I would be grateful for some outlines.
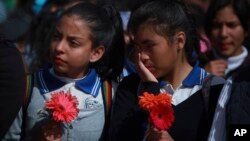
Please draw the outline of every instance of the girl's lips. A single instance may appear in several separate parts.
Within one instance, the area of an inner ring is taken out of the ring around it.
[[[59,58],[55,58],[54,60],[55,64],[60,65],[65,63],[65,61]]]
[[[222,50],[226,50],[230,48],[230,44],[228,43],[222,43],[221,45],[220,43],[220,47]]]

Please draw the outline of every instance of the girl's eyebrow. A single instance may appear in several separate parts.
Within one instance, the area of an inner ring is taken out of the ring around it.
[[[152,43],[152,40],[148,39],[146,39],[142,41],[141,44],[145,44]]]
[[[82,39],[84,40],[87,39],[81,36],[72,34],[73,35],[68,35],[68,38],[71,39]],[[55,33],[62,34],[59,29],[60,28],[56,27]]]
[[[146,39],[140,42],[137,42],[133,41],[131,42],[135,45],[142,44],[143,45],[153,43],[153,41],[149,39]]]
[[[221,21],[217,19],[215,19],[211,22],[222,23],[222,22],[225,23],[237,23],[240,22],[236,19],[228,21]]]
[[[76,36],[68,36],[68,39],[72,40],[79,39],[84,40],[87,39],[82,37]]]

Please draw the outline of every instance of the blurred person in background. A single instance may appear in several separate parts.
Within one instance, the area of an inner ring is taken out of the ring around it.
[[[212,49],[209,55],[210,60],[203,63],[204,68],[209,72],[215,75],[222,76],[228,78],[233,75],[234,72],[248,61],[249,55],[247,48],[243,45],[244,41],[248,34],[249,22],[249,18],[248,14],[249,10],[249,6],[246,0],[223,0],[217,1],[212,1],[207,13],[206,22],[206,32],[211,42]]]
[[[13,43],[13,42],[10,41],[6,39],[2,33],[0,33],[0,86],[0,101],[1,99],[0,106],[1,115],[0,118],[0,139],[1,141],[4,135],[8,130],[18,113],[22,105],[24,95],[26,91],[26,79],[25,72],[22,60],[20,53]],[[0,2],[0,29],[2,29],[1,23],[4,22],[7,16],[7,12],[5,7],[1,1]]]
[[[19,1],[12,1],[14,2],[9,1],[5,1],[5,4],[7,12],[8,13],[7,18],[5,22],[1,23],[1,27],[0,32],[1,33],[5,36],[5,38],[15,43],[15,45],[18,49],[22,55],[23,60],[26,72],[29,72],[29,66],[33,58],[33,53],[32,55],[31,49],[29,45],[29,31],[31,23],[35,15],[32,9],[33,4],[34,0],[29,0],[21,1],[17,0]]]
[[[227,81],[220,95],[216,109],[214,119],[209,136],[209,140],[214,141],[226,141],[228,136],[230,126],[232,123],[249,124],[250,115],[249,100],[250,95],[249,90],[249,76],[250,68],[247,67],[250,63],[249,51],[245,45],[244,47],[244,41],[249,33],[249,6],[246,0],[212,0],[207,12],[206,32],[211,41],[212,49],[209,55],[210,60],[204,64],[204,68],[209,72],[215,75],[225,77]]]
[[[193,3],[187,3],[188,8],[192,14],[195,22],[197,33],[198,31],[199,41],[199,45],[197,49],[196,48],[196,53],[193,54],[193,55],[198,57],[198,61],[197,60],[198,65],[203,62],[199,62],[201,60],[209,60],[208,56],[207,58],[207,53],[211,51],[211,43],[205,32],[205,17],[206,15],[202,8],[198,5]]]
[[[203,12],[206,12],[210,4],[210,1],[212,0],[184,0],[185,3],[189,3],[197,5],[202,8]]]

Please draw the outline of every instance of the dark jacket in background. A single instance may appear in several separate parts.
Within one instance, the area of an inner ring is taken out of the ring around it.
[[[245,124],[250,125],[250,73],[250,64],[246,65],[248,66],[243,67],[234,74],[234,80],[232,86],[231,95],[229,100],[227,104],[227,124],[228,126],[234,124]]]
[[[13,121],[21,107],[26,87],[26,79],[24,67],[21,56],[19,52],[12,42],[6,40],[0,37],[0,113],[1,111],[0,120],[0,140],[1,140]]]

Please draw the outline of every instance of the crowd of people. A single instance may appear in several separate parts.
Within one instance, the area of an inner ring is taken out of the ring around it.
[[[249,14],[250,4],[248,0],[207,0],[202,2],[191,0],[140,0],[123,2],[90,0],[28,0],[24,1],[0,1],[0,98],[1,102],[0,107],[2,114],[0,120],[0,140],[7,141],[32,140],[51,141],[76,141],[80,140],[97,141],[198,141],[228,141],[231,137],[230,133],[231,125],[250,125],[250,75],[249,38],[250,18]],[[168,130],[160,130],[148,122],[149,114],[139,106],[139,99],[145,92],[157,95],[163,93],[171,96],[171,106],[174,112],[174,121]],[[47,109],[50,101],[55,102],[52,107],[59,113]],[[57,121],[55,117],[62,119],[70,117],[71,122]]]

